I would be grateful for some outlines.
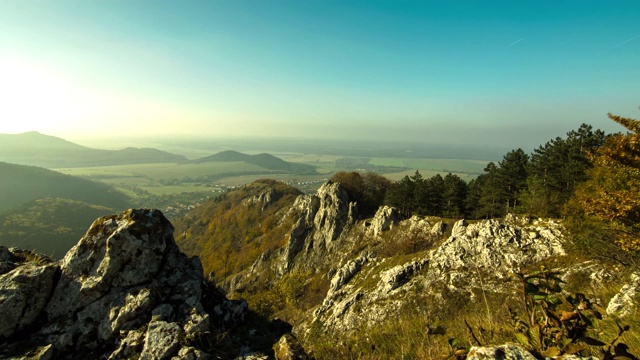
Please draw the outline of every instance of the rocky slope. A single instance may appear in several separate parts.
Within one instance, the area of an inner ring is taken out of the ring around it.
[[[246,297],[260,309],[266,302],[272,314],[283,317],[295,325],[295,334],[304,341],[305,349],[316,349],[320,338],[329,338],[330,347],[337,347],[353,335],[356,343],[344,346],[351,351],[362,342],[359,333],[366,332],[371,349],[377,349],[371,332],[389,324],[392,334],[400,325],[400,319],[417,322],[422,318],[423,329],[435,324],[448,324],[447,335],[468,338],[462,324],[463,317],[478,318],[478,323],[499,321],[503,323],[501,338],[515,340],[509,327],[508,308],[517,306],[520,298],[516,274],[538,268],[543,264],[560,270],[567,281],[579,280],[581,287],[571,289],[591,294],[615,293],[629,277],[629,270],[567,256],[570,247],[561,222],[548,219],[533,219],[511,215],[499,220],[466,221],[423,217],[404,218],[393,208],[381,207],[372,219],[359,219],[357,206],[340,184],[328,182],[314,195],[300,195],[290,207],[283,207],[270,213],[280,219],[274,228],[286,228],[283,246],[260,253],[252,263],[220,283],[233,297]],[[634,295],[638,286],[637,277],[633,279],[609,305],[610,314],[636,316]],[[242,213],[242,206],[264,207],[271,194],[266,192],[228,211]],[[325,357],[346,356],[354,352],[337,353],[334,348]],[[437,358],[443,355],[410,353],[414,357]],[[592,298],[606,307],[609,298]],[[180,232],[188,232],[190,227],[179,224]],[[280,300],[274,307],[272,297]]]
[[[83,238],[58,263],[31,252],[0,247],[0,358],[49,359],[75,359],[79,358],[124,359],[135,357],[142,359],[187,359],[230,358],[257,351],[256,358],[272,353],[271,346],[290,328],[283,322],[269,323],[249,311],[244,300],[229,300],[217,289],[204,281],[202,267],[198,258],[190,258],[180,252],[173,238],[173,227],[158,210],[129,210],[96,220]],[[283,341],[291,343],[290,337]]]
[[[461,323],[468,319],[481,342],[514,341],[507,310],[516,305],[522,296],[514,273],[526,272],[544,265],[560,269],[566,282],[580,283],[578,290],[607,309],[609,317],[637,323],[637,295],[640,277],[625,268],[568,256],[572,248],[559,221],[510,216],[500,220],[467,221],[413,216],[405,219],[393,208],[381,207],[372,219],[360,219],[357,205],[340,184],[328,182],[314,195],[298,195],[274,182],[262,181],[211,205],[215,218],[188,217],[178,224],[178,243],[201,252],[201,256],[220,260],[226,269],[238,269],[220,276],[203,268],[198,258],[183,254],[174,240],[173,227],[158,210],[131,210],[96,220],[86,234],[59,263],[25,250],[0,248],[0,358],[24,359],[81,358],[122,359],[128,358],[157,359],[235,358],[240,357],[289,359],[306,357],[294,335],[318,358],[444,358],[474,344]],[[489,358],[514,347],[474,348],[467,353],[474,358]],[[207,228],[229,240],[207,239]],[[272,321],[251,311],[242,297]],[[229,258],[226,249],[245,258]],[[233,232],[218,232],[225,225]],[[216,286],[225,287],[228,297]]]

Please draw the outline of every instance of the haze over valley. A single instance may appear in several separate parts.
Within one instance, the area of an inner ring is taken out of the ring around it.
[[[553,359],[639,359],[640,355],[640,111],[640,2],[627,0],[296,1],[228,0],[152,1],[0,0],[0,359],[329,359],[448,359],[452,360]]]

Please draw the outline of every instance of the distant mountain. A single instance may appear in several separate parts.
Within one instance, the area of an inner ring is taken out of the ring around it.
[[[118,211],[130,207],[127,197],[106,184],[99,183],[84,179],[63,174],[42,168],[30,166],[19,165],[0,162],[0,210],[0,214],[4,213],[13,208],[33,200],[44,198],[64,198],[83,202],[88,204],[104,206]]]
[[[228,151],[224,151],[208,156],[201,158],[196,159],[191,161],[193,163],[216,162],[228,162],[245,161],[252,156],[235,151],[229,150]]]
[[[107,150],[95,149],[83,146],[52,136],[41,134],[37,132],[29,132],[20,134],[0,134],[0,161],[18,164],[51,168],[119,165],[145,163],[179,163],[187,161],[186,157],[151,148],[128,148],[120,150]]]
[[[245,154],[235,151],[228,150],[209,156],[197,159],[191,161],[191,163],[220,162],[243,162],[262,167],[268,170],[272,170],[293,173],[315,173],[315,169],[313,166],[305,164],[287,162],[277,157],[267,153],[263,153],[255,155],[251,155]]]
[[[86,150],[91,149],[60,138],[39,133],[39,132],[34,131],[18,134],[0,134],[0,149],[4,150],[7,149],[29,149],[33,150],[34,147],[39,148],[77,150]]]
[[[105,206],[93,205],[74,200],[55,198],[46,198],[30,201],[16,208],[10,213],[0,217],[0,245],[8,247],[18,247],[46,254],[57,259],[61,258],[83,236],[87,229],[96,218],[111,214],[114,210]]]

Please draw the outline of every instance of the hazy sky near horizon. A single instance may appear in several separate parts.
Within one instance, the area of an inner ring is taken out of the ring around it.
[[[607,112],[638,118],[640,102],[640,1],[547,0],[407,1],[348,1],[316,0],[296,1],[238,0],[184,1],[120,0],[88,1],[6,0],[0,3],[0,133],[17,133],[33,130],[65,138],[137,136],[210,136],[339,138],[380,139],[527,146],[539,144],[575,128],[584,122],[609,131],[623,130],[605,117]]]

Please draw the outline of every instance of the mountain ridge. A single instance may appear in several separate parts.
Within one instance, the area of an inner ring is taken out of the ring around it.
[[[371,218],[361,217],[348,192],[341,184],[328,181],[314,194],[285,199],[268,195],[274,189],[262,188],[260,194],[241,188],[226,195],[234,201],[205,204],[175,222],[177,232],[176,241],[189,254],[202,256],[205,272],[233,298],[246,298],[250,305],[266,316],[282,318],[294,325],[294,333],[318,359],[361,357],[383,358],[404,355],[410,358],[446,358],[451,346],[447,339],[466,339],[467,350],[473,343],[462,323],[468,320],[473,328],[485,329],[489,320],[494,332],[491,336],[484,329],[482,341],[516,342],[507,309],[521,306],[522,297],[512,290],[519,285],[515,273],[536,273],[541,268],[563,274],[565,283],[577,281],[579,286],[568,285],[571,292],[597,294],[589,296],[604,305],[615,302],[611,287],[626,292],[625,283],[612,279],[629,279],[626,268],[587,259],[574,252],[561,221],[550,219],[538,219],[510,214],[503,219],[469,221],[425,216],[404,217],[397,209],[384,206]],[[622,306],[628,314],[637,314],[637,306],[627,302]],[[230,231],[229,236],[222,236],[222,223]],[[432,330],[436,333],[425,332],[425,326]],[[620,316],[616,309],[610,316]],[[447,334],[440,339],[434,334]]]
[[[187,162],[187,157],[152,148],[136,148],[130,147],[118,150],[110,150],[96,149],[84,146],[53,136],[43,134],[34,131],[18,134],[0,134],[0,161],[12,163],[50,168],[120,165],[143,163],[178,163]]]

